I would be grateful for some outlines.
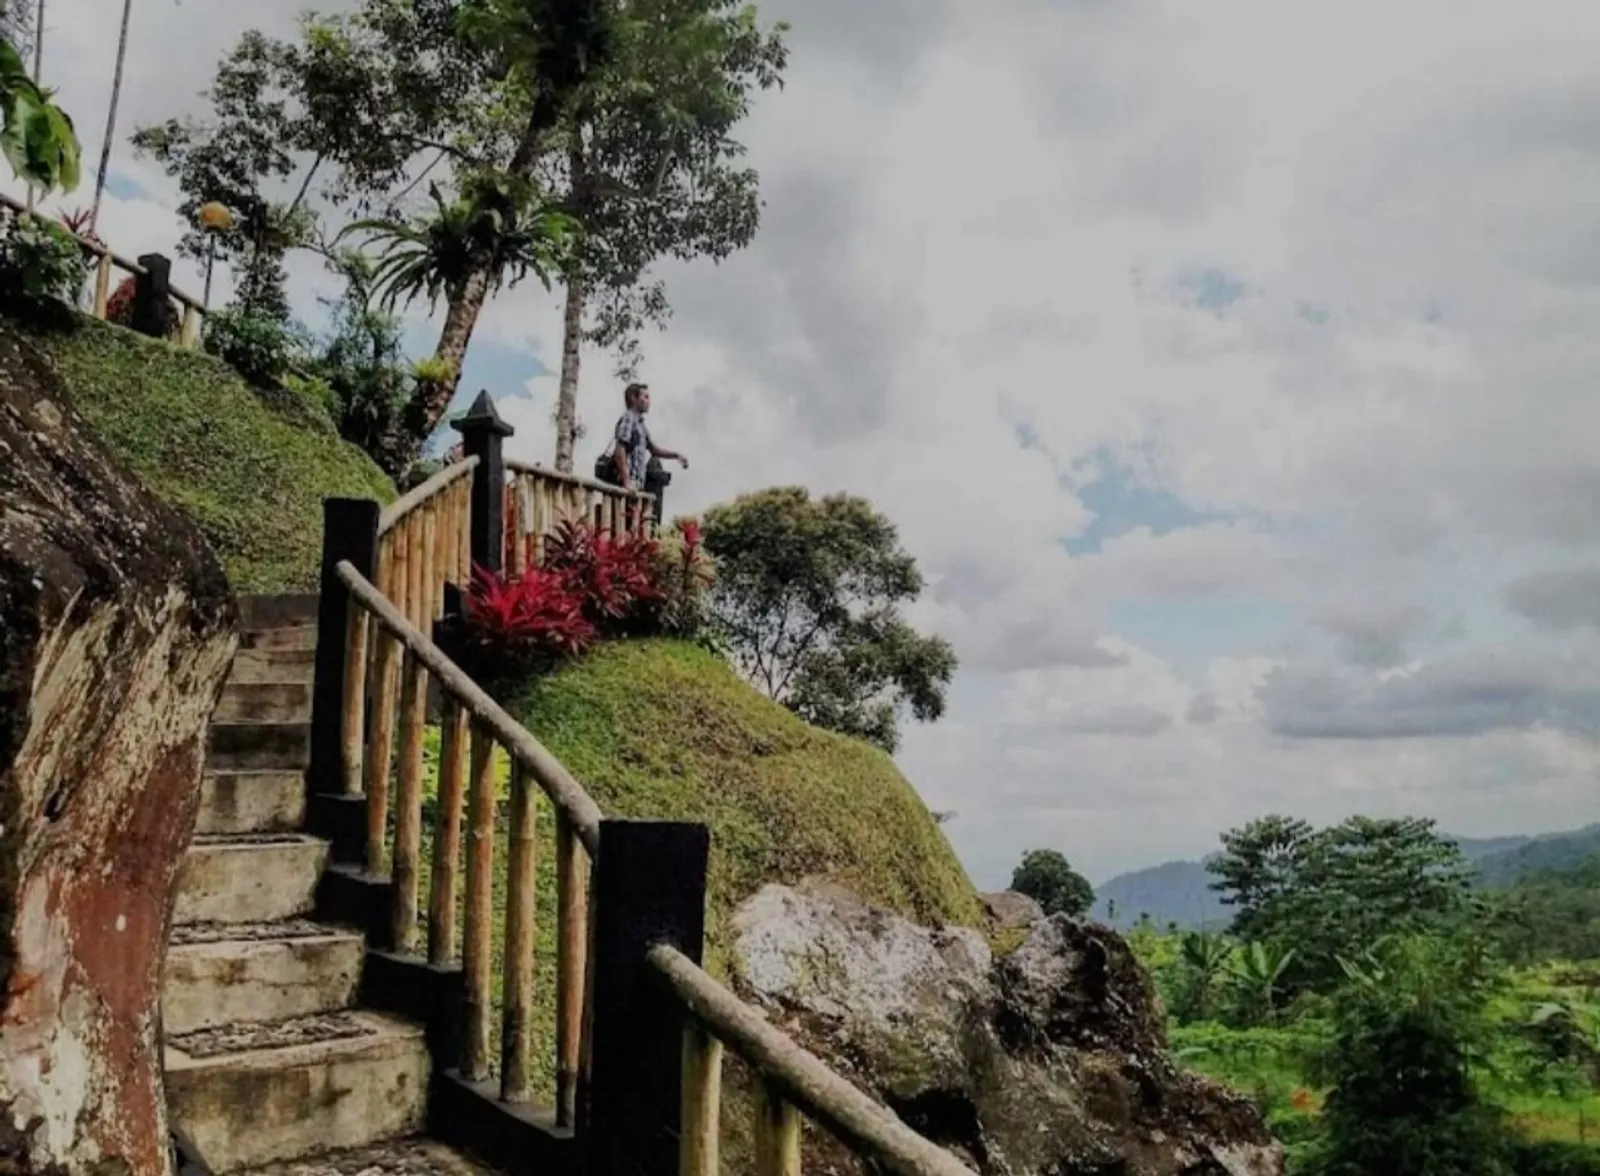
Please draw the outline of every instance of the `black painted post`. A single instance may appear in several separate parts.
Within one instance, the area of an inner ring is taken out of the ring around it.
[[[173,314],[170,303],[170,260],[158,252],[139,256],[137,261],[142,271],[136,275],[134,299],[130,319],[132,329],[147,336],[164,337],[172,330]]]
[[[478,458],[471,493],[470,543],[472,564],[494,572],[502,570],[504,553],[504,499],[506,482],[502,448],[504,439],[514,434],[514,429],[500,418],[487,391],[482,391],[464,416],[453,423],[452,427],[462,434],[464,455]]]
[[[310,740],[310,762],[307,772],[307,796],[343,793],[341,750],[346,641],[349,612],[355,605],[335,568],[345,560],[370,581],[374,576],[380,507],[372,500],[330,497],[323,500],[323,534]]]
[[[702,957],[709,830],[697,824],[607,819],[602,824],[591,893],[591,947],[586,1014],[589,1054],[578,1092],[577,1129],[583,1176],[677,1176],[684,1009],[646,960],[648,949],[665,941],[698,963]]]

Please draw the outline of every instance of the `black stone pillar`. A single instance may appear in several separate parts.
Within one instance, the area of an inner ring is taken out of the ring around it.
[[[500,418],[488,393],[482,390],[465,416],[454,422],[452,427],[462,434],[465,456],[479,458],[479,463],[474,471],[471,495],[470,543],[472,565],[494,572],[502,571],[504,559],[504,500],[506,481],[502,448],[504,439],[514,434],[514,429]]]

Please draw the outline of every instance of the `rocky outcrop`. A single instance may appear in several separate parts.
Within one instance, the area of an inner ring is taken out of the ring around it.
[[[1282,1176],[1283,1156],[1251,1104],[1200,1078],[1181,1072],[1172,1064],[1149,980],[1123,941],[1107,928],[1058,916],[1033,920],[1017,949],[996,960],[983,936],[962,928],[925,929],[831,891],[772,885],[750,898],[734,917],[736,977],[745,994],[809,1048],[897,1111],[911,1126],[954,1151],[981,1173],[1024,1176]]]
[[[0,328],[0,1172],[153,1176],[171,1168],[161,1077],[158,1013],[162,961],[178,869],[198,808],[205,729],[236,645],[234,606],[222,569],[196,529],[182,515],[158,502],[98,447],[41,355]]]

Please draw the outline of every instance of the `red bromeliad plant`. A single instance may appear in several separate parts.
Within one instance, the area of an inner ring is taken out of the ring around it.
[[[654,540],[631,534],[616,537],[593,529],[582,523],[567,521],[546,537],[544,568],[564,580],[582,602],[585,614],[598,629],[614,633],[625,631],[638,614],[661,596],[654,575],[658,546]]]
[[[509,576],[475,567],[465,602],[465,653],[475,664],[472,668],[492,679],[530,670],[552,662],[581,655],[597,637],[596,629],[585,616],[583,603],[566,580],[543,569],[532,569],[520,576]]]

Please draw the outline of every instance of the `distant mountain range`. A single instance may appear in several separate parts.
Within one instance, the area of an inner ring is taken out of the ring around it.
[[[1124,930],[1134,926],[1144,912],[1161,927],[1172,921],[1186,929],[1219,929],[1231,922],[1232,912],[1208,886],[1213,879],[1203,861],[1174,861],[1118,875],[1097,887],[1092,917]],[[1505,887],[1538,870],[1569,868],[1600,852],[1600,823],[1576,830],[1536,836],[1507,836],[1477,839],[1454,838],[1466,858],[1477,865],[1482,883],[1488,887]]]

